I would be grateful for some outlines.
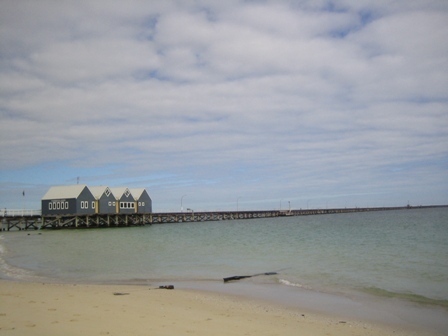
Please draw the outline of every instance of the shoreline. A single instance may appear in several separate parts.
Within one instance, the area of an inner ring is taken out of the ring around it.
[[[444,335],[440,333],[406,328],[352,318],[342,319],[341,314],[320,313],[299,305],[295,307],[277,303],[265,298],[248,296],[243,293],[223,293],[206,286],[202,289],[195,288],[190,284],[175,284],[175,290],[159,289],[158,285],[98,284],[81,284],[22,282],[0,279],[0,332],[4,335],[77,335],[81,333],[92,335],[145,335],[149,334],[166,335],[179,334],[212,335],[270,335],[274,334],[291,335],[421,335]]]
[[[259,300],[273,305],[300,312],[304,312],[339,320],[361,321],[365,323],[395,328],[401,330],[416,331],[420,334],[448,335],[448,311],[441,307],[419,304],[395,298],[383,298],[357,292],[347,293],[323,292],[312,289],[274,284],[245,282],[245,281],[228,284],[217,282],[193,282],[176,283],[183,288],[197,290],[204,292],[224,294],[250,300]]]

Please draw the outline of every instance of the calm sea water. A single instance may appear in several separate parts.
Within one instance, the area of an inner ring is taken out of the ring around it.
[[[0,235],[0,270],[4,277],[28,280],[35,280],[41,277],[73,282],[113,282],[222,281],[222,277],[278,271],[277,275],[255,277],[242,281],[308,289],[321,292],[338,293],[366,293],[380,297],[396,297],[414,302],[448,308],[448,208],[436,208],[362,213],[213,222],[168,224],[131,228],[47,231],[5,232]]]

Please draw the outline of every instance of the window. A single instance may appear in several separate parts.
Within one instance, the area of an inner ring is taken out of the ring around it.
[[[60,208],[60,202],[56,202],[57,210],[61,209]]]
[[[65,209],[69,209],[69,204],[66,200],[65,205]]]
[[[125,193],[125,196],[128,197],[129,197],[130,193],[131,192],[127,189]]]
[[[109,197],[111,193],[112,192],[108,189],[110,188],[106,188],[106,189],[105,193],[107,197]]]
[[[49,210],[53,210],[53,203],[51,202],[50,201],[48,205],[49,209]]]
[[[142,202],[142,206],[145,206],[145,202]]]
[[[138,202],[138,206],[140,207],[141,206],[141,202]]]
[[[112,202],[110,200],[108,203],[108,206],[111,206],[112,204]]]
[[[92,209],[95,209],[95,201],[92,201]]]
[[[120,208],[123,209],[135,209],[135,202],[120,202]]]

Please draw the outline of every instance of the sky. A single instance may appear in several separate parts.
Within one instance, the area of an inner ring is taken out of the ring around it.
[[[195,0],[105,1],[1,0],[0,10],[0,209],[39,209],[41,198],[51,186],[75,184],[138,187],[146,188],[152,199],[154,212],[180,211],[181,207],[195,211],[330,208],[448,204],[448,2],[444,0],[289,0]]]

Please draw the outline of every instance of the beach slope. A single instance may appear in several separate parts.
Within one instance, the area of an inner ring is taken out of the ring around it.
[[[311,314],[304,311],[292,310],[263,302],[225,295],[178,289],[170,290],[147,286],[107,285],[89,285],[25,283],[0,280],[0,334],[5,336],[10,335],[47,335],[208,335],[311,335],[315,336],[324,335],[410,335],[409,331],[399,330],[393,328]]]

